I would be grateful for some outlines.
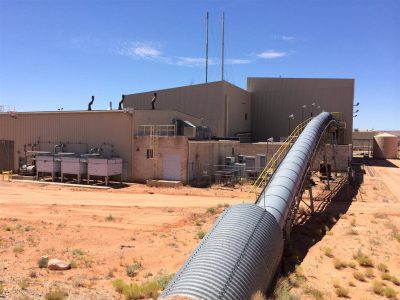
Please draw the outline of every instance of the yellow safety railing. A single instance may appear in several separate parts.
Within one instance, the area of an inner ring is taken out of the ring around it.
[[[258,177],[255,181],[251,187],[249,192],[250,196],[250,199],[256,200],[259,193],[263,187],[267,185],[275,170],[283,158],[289,150],[303,130],[308,123],[312,118],[309,118],[298,125],[288,137],[282,144],[274,154]]]

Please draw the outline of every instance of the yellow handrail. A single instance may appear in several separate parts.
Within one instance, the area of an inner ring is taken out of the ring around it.
[[[249,192],[249,198],[256,200],[258,193],[259,189],[262,188],[268,184],[269,180],[272,176],[276,168],[279,164],[282,159],[286,154],[305,127],[312,118],[310,118],[297,125],[293,131],[277,150],[253,184]]]

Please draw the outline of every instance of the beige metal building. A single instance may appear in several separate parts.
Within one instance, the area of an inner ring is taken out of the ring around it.
[[[151,108],[151,101],[153,93],[157,92],[156,110],[171,109],[184,112],[204,119],[205,124],[211,127],[214,136],[220,136],[241,137],[241,141],[249,142],[251,140],[255,142],[264,141],[273,136],[275,142],[288,135],[289,131],[303,120],[311,116],[312,110],[315,115],[323,110],[340,113],[342,124],[346,126],[341,143],[346,144],[351,143],[351,137],[353,122],[354,79],[275,78],[247,78],[247,91],[223,81],[159,90],[136,94],[127,95],[123,106],[141,109],[146,108]],[[294,119],[289,121],[289,115],[294,114]]]
[[[346,123],[345,133],[343,143],[350,144],[352,139],[353,113],[354,85],[354,79],[288,78],[255,78],[251,77],[247,79],[247,90],[251,93],[252,109],[252,128],[254,141],[264,141],[271,137],[279,141],[281,137],[287,136],[289,131],[289,122],[291,130],[303,120],[311,116],[312,110],[316,115],[323,110],[333,112],[340,112],[342,116],[342,120]],[[294,119],[289,121],[289,114],[294,114]],[[307,107],[302,108],[303,104]]]
[[[155,104],[156,110],[162,110],[169,109],[181,112],[195,116],[204,120],[204,124],[210,127],[214,136],[236,136],[241,133],[247,133],[251,131],[251,112],[250,93],[225,81],[218,81],[205,84],[199,84],[168,89],[151,91],[143,93],[133,94],[125,96],[124,107],[132,107],[135,109],[150,109],[153,93],[157,93],[157,98]]]
[[[138,176],[134,176],[132,166],[133,154],[136,150],[134,140],[138,128],[142,125],[173,125],[176,118],[189,121],[195,125],[200,125],[201,119],[182,113],[169,110],[162,111],[144,110],[134,110],[132,111],[80,111],[4,113],[0,113],[0,133],[1,149],[2,165],[7,168],[12,165],[13,170],[18,170],[20,163],[24,160],[26,150],[39,150],[53,152],[56,144],[64,143],[66,147],[64,151],[80,154],[87,153],[90,148],[101,147],[106,156],[117,156],[123,158],[123,180],[132,180]],[[7,161],[2,162],[7,157]]]

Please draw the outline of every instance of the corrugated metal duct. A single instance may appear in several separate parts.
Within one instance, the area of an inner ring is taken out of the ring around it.
[[[254,291],[263,290],[268,286],[280,261],[283,249],[283,241],[282,232],[273,216],[265,210],[253,204],[240,204],[232,207],[222,214],[215,224],[161,295],[159,299],[167,299],[174,296],[182,296],[194,299],[249,299]]]
[[[302,185],[302,178],[306,171],[314,152],[318,145],[319,140],[325,128],[333,118],[331,114],[327,112],[322,112],[309,123],[300,135],[281,163],[266,187],[257,200],[257,205],[263,207],[275,217],[281,228],[283,228],[291,206]]]
[[[283,248],[283,227],[294,199],[301,186],[301,182],[322,134],[332,119],[332,114],[324,112],[316,117],[307,125],[278,168],[268,185],[261,194],[256,205],[250,204],[240,204],[234,206],[221,215],[215,224],[170,283],[161,295],[159,299],[172,299],[177,295],[194,299],[250,299],[253,294],[259,290],[265,291],[269,286],[281,259]]]

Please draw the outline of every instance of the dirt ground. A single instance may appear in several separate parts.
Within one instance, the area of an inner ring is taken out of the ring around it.
[[[242,202],[248,197],[247,189],[239,187],[235,188],[220,187],[205,189],[199,189],[187,187],[173,188],[152,188],[139,184],[134,184],[122,189],[89,189],[47,184],[37,184],[13,181],[9,182],[0,181],[0,283],[3,289],[0,299],[18,299],[27,295],[32,299],[41,299],[53,287],[60,287],[69,293],[68,299],[122,299],[113,289],[111,281],[116,278],[121,278],[128,282],[141,282],[158,274],[174,274],[199,242],[198,232],[206,232],[226,206]],[[38,260],[43,255],[75,263],[76,267],[67,271],[52,271],[38,268]],[[136,262],[142,265],[133,278],[126,275],[126,266]],[[209,207],[214,207],[216,212],[206,213]],[[27,282],[27,286],[23,288],[21,282]]]
[[[207,232],[225,206],[248,201],[247,187],[218,187],[199,189],[187,187],[175,188],[151,188],[137,183],[121,189],[89,189],[56,185],[0,181],[0,299],[41,299],[51,288],[60,287],[68,293],[68,299],[123,299],[114,291],[111,281],[116,278],[121,278],[127,282],[143,282],[159,274],[170,274],[177,272],[198,243],[201,232]],[[372,299],[385,297],[374,293],[372,283],[378,281],[400,293],[400,288],[393,283],[395,275],[400,281],[400,217],[400,163],[397,159],[386,162],[370,160],[364,168],[363,183],[351,192],[340,190],[331,201],[326,201],[328,191],[316,189],[316,213],[311,216],[303,209],[304,214],[292,233],[291,247],[285,254],[285,271],[277,285],[280,297],[287,295],[304,299],[331,299],[337,297],[336,291],[340,288],[348,290],[348,297],[355,299]],[[44,255],[73,263],[74,268],[66,271],[52,271],[38,268],[38,259]],[[373,267],[367,268],[360,266],[353,257],[360,251],[373,260]],[[381,279],[381,273],[378,269],[378,263],[384,263],[388,267],[391,281]],[[141,266],[132,278],[126,274],[126,266],[135,263]],[[358,272],[369,275],[362,281],[355,279],[353,273]]]

